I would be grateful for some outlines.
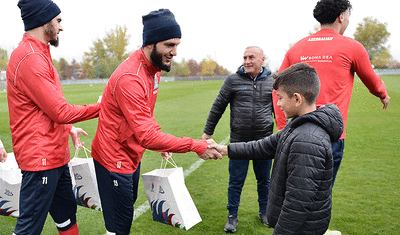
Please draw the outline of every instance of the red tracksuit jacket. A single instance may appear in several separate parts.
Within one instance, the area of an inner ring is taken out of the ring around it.
[[[388,96],[385,85],[378,75],[374,71],[371,64],[366,50],[361,44],[353,39],[344,36],[332,29],[322,29],[316,33],[305,38],[294,45],[287,53],[279,71],[280,72],[294,64],[301,62],[307,63],[315,68],[319,76],[321,84],[320,92],[317,101],[317,106],[328,104],[334,104],[338,106],[342,115],[344,123],[344,130],[341,139],[345,139],[345,133],[349,107],[351,98],[354,80],[354,73],[357,73],[361,80],[372,94],[382,99]],[[281,130],[286,124],[285,115],[277,105],[278,98],[274,90],[273,97],[274,107],[278,130]]]
[[[185,152],[193,151],[200,155],[207,149],[207,145],[206,141],[198,141],[186,137],[178,138],[160,131],[161,127],[156,122],[153,112],[157,96],[161,71],[150,63],[141,49],[139,49],[120,65],[112,75],[105,88],[102,99],[97,132],[92,143],[92,157],[108,170],[112,172],[124,174],[131,174],[135,172],[141,160],[145,149],[159,151],[184,153]]]
[[[70,131],[72,127],[70,124],[94,118],[98,116],[100,104],[96,104],[80,106],[68,104],[64,97],[59,77],[57,72],[53,65],[50,53],[50,46],[40,41],[25,33],[22,40],[17,48],[13,52],[10,58],[7,69],[7,96],[9,109],[10,123],[14,153],[19,166],[21,170],[30,171],[40,171],[52,169],[63,166],[69,162],[70,156],[68,141]]]

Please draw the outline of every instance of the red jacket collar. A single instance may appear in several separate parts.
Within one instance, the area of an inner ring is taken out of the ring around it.
[[[161,71],[161,69],[155,66],[149,62],[147,58],[142,49],[143,48],[141,48],[136,51],[137,55],[142,63],[143,61],[145,68],[146,66],[146,71],[150,72],[149,73],[154,75],[156,73]]]
[[[49,44],[45,44],[39,40],[35,38],[27,33],[24,33],[22,42],[26,42],[30,44],[33,51],[37,52],[39,51],[44,53],[51,59],[50,49],[50,45]]]

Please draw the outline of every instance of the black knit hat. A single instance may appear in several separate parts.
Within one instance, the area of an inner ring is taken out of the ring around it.
[[[19,0],[18,6],[21,10],[21,16],[25,26],[25,31],[27,31],[41,26],[51,21],[55,17],[61,13],[61,11],[57,5],[53,1],[49,0]]]
[[[181,38],[181,32],[180,27],[176,21],[174,16],[172,12],[167,9],[160,9],[157,11],[151,11],[148,15],[142,16],[143,26],[144,24],[143,33],[143,47],[148,45],[167,40],[173,38]]]

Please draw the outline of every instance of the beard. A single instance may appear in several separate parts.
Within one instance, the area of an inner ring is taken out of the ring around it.
[[[153,65],[154,65],[160,68],[160,69],[165,71],[168,72],[171,70],[171,64],[168,65],[163,63],[162,60],[163,55],[157,52],[156,45],[158,44],[155,44],[152,51],[150,55],[151,61],[152,59]]]
[[[52,22],[51,21],[45,25],[45,35],[50,39],[49,44],[55,47],[58,47],[59,43],[59,41],[56,30]]]

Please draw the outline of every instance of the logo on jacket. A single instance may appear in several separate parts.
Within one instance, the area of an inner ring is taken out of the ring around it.
[[[159,87],[159,77],[158,79],[157,74],[155,74],[154,79],[154,90],[158,89]]]
[[[332,41],[333,39],[333,37],[318,37],[314,38],[309,38],[308,41]]]
[[[310,61],[318,62],[332,62],[333,58],[333,56],[329,55],[316,55],[312,56],[300,56],[300,60],[303,62],[304,61],[312,62]]]

